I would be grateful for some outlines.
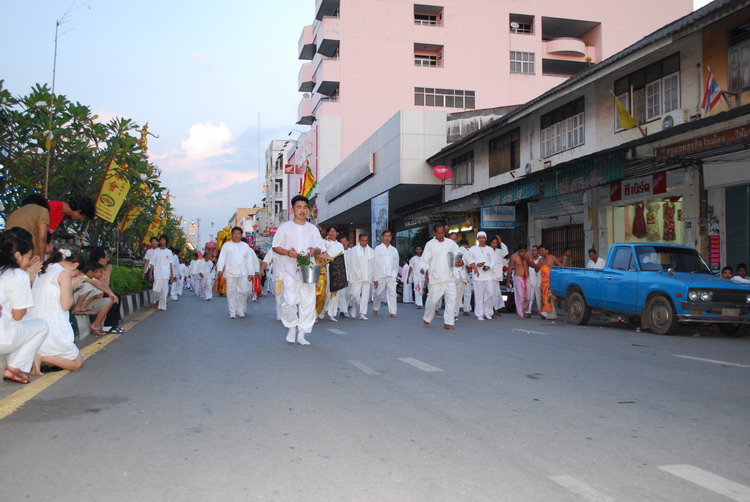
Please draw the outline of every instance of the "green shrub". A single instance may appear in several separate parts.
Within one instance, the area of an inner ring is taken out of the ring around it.
[[[150,289],[149,283],[142,278],[141,273],[142,269],[137,267],[126,267],[113,265],[113,268],[110,280],[110,289],[115,292],[121,295],[126,295]]]

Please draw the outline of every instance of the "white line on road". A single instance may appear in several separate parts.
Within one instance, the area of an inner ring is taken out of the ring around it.
[[[738,502],[750,502],[750,487],[735,482],[699,468],[691,465],[683,464],[681,465],[670,465],[660,466],[659,469],[679,477]]]
[[[750,365],[745,365],[717,360],[708,359],[683,355],[673,355],[673,357],[688,359],[717,364],[728,366],[746,368],[750,368]]]
[[[591,502],[614,502],[613,498],[602,493],[579,480],[569,475],[559,475],[557,476],[551,476],[549,479],[581,497],[585,500]]]
[[[327,330],[335,334],[340,335],[344,335],[348,333],[346,332],[338,329],[332,328],[328,328]]]
[[[535,331],[526,330],[522,329],[513,329],[510,331],[514,332],[523,333],[528,335],[529,334],[547,335],[548,333],[539,332]]]
[[[397,358],[401,361],[417,368],[426,372],[442,372],[443,370],[413,358]]]
[[[369,375],[378,375],[379,373],[375,370],[366,365],[360,361],[356,360],[351,360],[347,362]]]

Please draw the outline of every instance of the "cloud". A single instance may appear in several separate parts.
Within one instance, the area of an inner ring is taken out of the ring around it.
[[[236,149],[230,144],[233,138],[232,133],[227,125],[222,123],[216,127],[209,122],[201,124],[195,124],[190,127],[188,139],[181,141],[181,147],[186,151],[188,158],[199,159],[203,159],[233,153]]]

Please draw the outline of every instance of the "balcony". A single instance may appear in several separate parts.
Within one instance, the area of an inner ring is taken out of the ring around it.
[[[341,77],[340,61],[337,59],[322,59],[315,72],[314,78],[316,85],[314,92],[327,96],[332,96],[338,88],[340,83]]]
[[[571,37],[565,37],[548,40],[550,41],[545,42],[545,50],[548,55],[558,56],[587,57],[587,48],[585,42],[579,39]]]
[[[314,110],[315,104],[315,98],[311,97],[307,97],[302,99],[298,107],[298,120],[297,124],[302,125],[308,125],[312,124],[315,120]]]
[[[337,17],[338,15],[340,4],[340,0],[316,0],[316,20],[322,20],[326,16],[330,16]]]
[[[315,86],[313,63],[306,63],[301,66],[298,76],[298,90],[301,92],[312,92]]]
[[[299,59],[304,60],[312,60],[316,52],[316,48],[314,40],[314,32],[312,24],[304,27],[298,43],[298,49]]]
[[[328,57],[333,57],[337,56],[341,39],[341,20],[336,17],[324,17],[317,28],[315,39],[318,53]]]

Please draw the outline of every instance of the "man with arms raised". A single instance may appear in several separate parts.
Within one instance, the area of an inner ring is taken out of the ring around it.
[[[309,210],[309,201],[305,196],[297,195],[291,200],[294,218],[283,223],[278,229],[273,239],[272,249],[277,254],[274,258],[277,276],[282,282],[281,321],[288,330],[286,342],[307,345],[311,344],[305,338],[305,334],[310,333],[315,323],[315,284],[302,283],[301,273],[297,269],[297,258],[301,253],[313,257],[319,255],[324,244],[317,227],[307,221]]]

